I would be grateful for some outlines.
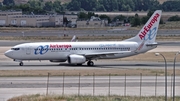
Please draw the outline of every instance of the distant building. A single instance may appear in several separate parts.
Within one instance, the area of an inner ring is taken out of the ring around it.
[[[98,17],[96,17],[92,16],[90,20],[84,21],[77,21],[77,27],[80,28],[86,27],[91,28],[95,28],[104,27],[108,24],[108,20],[102,20]]]
[[[91,16],[90,21],[101,21],[101,19],[99,17]]]
[[[9,26],[13,26],[26,27],[34,27],[49,26],[54,26],[54,23],[50,24],[49,20],[49,16],[37,15],[24,15],[20,16],[17,16],[9,17],[8,24],[9,22]]]
[[[22,11],[0,11],[0,26],[8,26],[9,25],[8,21],[9,23],[9,18],[16,16],[22,16]]]
[[[77,15],[57,15],[55,16],[50,16],[50,22],[55,22],[55,26],[64,26],[63,23],[64,25],[63,20],[63,18],[66,17],[69,23],[70,22],[74,24],[76,24],[77,18],[78,18]]]
[[[50,27],[63,26],[63,18],[66,17],[68,21],[70,21],[72,23],[76,24],[77,16],[78,15],[33,15],[35,14],[29,15],[22,15],[22,11],[0,11],[0,26],[10,26],[27,27]]]

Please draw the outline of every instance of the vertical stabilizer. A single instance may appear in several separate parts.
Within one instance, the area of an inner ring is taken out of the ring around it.
[[[162,12],[161,10],[156,10],[147,22],[139,32],[136,36],[126,40],[124,41],[132,41],[140,43],[144,42],[147,43],[154,43],[156,38],[157,33],[160,20]]]

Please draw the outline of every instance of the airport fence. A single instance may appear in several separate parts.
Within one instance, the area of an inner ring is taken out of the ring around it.
[[[141,73],[139,75],[135,76],[127,76],[125,73],[124,76],[117,76],[109,74],[108,76],[99,76],[95,74],[94,74],[91,76],[81,76],[80,72],[79,75],[80,76],[66,76],[64,72],[63,75],[59,77],[60,82],[58,88],[60,94],[65,95],[74,94],[79,96],[80,95],[90,95],[95,96],[99,95],[112,96],[112,95],[125,96],[164,96],[165,92],[164,88],[165,86],[165,81],[164,76],[158,76],[157,74],[153,76],[146,76]],[[51,80],[51,77],[50,73],[48,73],[46,93],[47,96],[49,92],[52,93],[53,93],[53,80]],[[173,76],[171,75],[172,76],[168,76],[168,84],[167,82],[168,88],[168,97],[172,97],[173,83]],[[180,86],[180,85],[176,85],[179,86]]]

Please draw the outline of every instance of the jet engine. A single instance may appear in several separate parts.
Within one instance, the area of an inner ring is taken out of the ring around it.
[[[69,55],[68,58],[68,63],[71,64],[82,64],[86,62],[86,58],[84,56],[80,55],[72,54],[73,55]]]

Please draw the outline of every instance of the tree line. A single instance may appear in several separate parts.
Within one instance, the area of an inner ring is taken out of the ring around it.
[[[125,24],[126,23],[130,23],[132,27],[141,26],[139,25],[144,25],[147,21],[152,15],[154,12],[155,11],[148,11],[147,15],[143,17],[139,17],[138,13],[137,15],[136,13],[135,16],[131,16],[127,17],[122,15],[115,16],[112,20],[109,16],[105,15],[96,15],[95,13],[91,12],[86,13],[82,12],[78,13],[78,20],[89,20],[91,17],[92,16],[98,17],[103,20],[108,20],[108,23],[112,23],[115,22],[120,21]],[[164,24],[163,20],[161,18],[160,23],[160,24]]]
[[[51,1],[45,2],[42,0],[30,0],[25,4],[23,4],[15,5],[14,0],[3,0],[3,1],[0,6],[0,10],[22,10],[23,14],[45,14],[50,13],[48,14],[61,13],[65,10],[65,5],[61,5],[63,4],[59,1],[61,0],[57,0],[53,2]]]
[[[72,1],[68,3],[62,4],[60,0],[56,0],[53,2],[51,1],[45,2],[42,0],[29,0],[26,4],[22,4],[16,5],[14,1],[15,0],[3,0],[3,1],[0,6],[0,10],[16,9],[14,10],[20,9],[24,12],[22,13],[29,13],[34,12],[32,13],[39,14],[54,13],[54,12],[58,13],[62,13],[65,11],[110,11],[145,11],[152,10],[161,9],[164,11],[180,11],[180,7],[179,9],[180,4],[180,0],[172,1],[167,1],[162,4],[161,4],[156,0],[72,0]]]
[[[150,10],[160,9],[160,5],[158,1],[156,0],[73,0],[67,5],[67,9],[71,11],[83,11],[81,10],[90,11],[143,11],[141,10],[145,11]]]

